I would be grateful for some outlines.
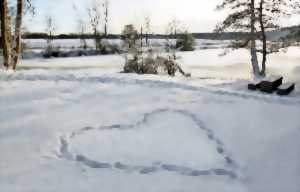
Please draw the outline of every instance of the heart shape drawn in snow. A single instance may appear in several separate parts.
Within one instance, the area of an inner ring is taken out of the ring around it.
[[[77,131],[73,132],[68,136],[64,136],[60,137],[60,144],[57,156],[67,160],[79,162],[90,168],[107,169],[116,169],[126,171],[138,172],[141,174],[148,174],[163,171],[168,171],[187,176],[200,176],[209,175],[228,176],[235,179],[237,175],[232,169],[235,163],[227,153],[222,142],[214,136],[213,131],[206,128],[205,124],[193,114],[187,111],[183,110],[159,109],[152,112],[144,114],[142,120],[134,124],[126,125],[122,125],[118,124],[109,126],[102,126],[98,128],[86,127]]]

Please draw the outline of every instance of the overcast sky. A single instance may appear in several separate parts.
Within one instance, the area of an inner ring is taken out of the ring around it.
[[[110,12],[109,33],[120,33],[124,25],[129,24],[134,24],[138,27],[143,22],[145,17],[150,17],[152,22],[152,30],[157,33],[164,33],[168,22],[174,18],[181,21],[182,25],[191,32],[210,32],[214,29],[215,25],[225,17],[225,13],[215,11],[216,4],[220,4],[221,0],[110,0]],[[33,0],[36,8],[36,14],[34,18],[27,16],[25,27],[30,31],[39,32],[43,32],[45,27],[45,15],[51,15],[55,18],[57,27],[58,28],[57,33],[63,33],[76,32],[76,14],[73,8],[74,3],[80,10],[79,14],[84,19],[88,20],[87,12],[86,9],[92,0]],[[300,17],[293,18],[292,22],[286,23],[285,24],[300,24]]]

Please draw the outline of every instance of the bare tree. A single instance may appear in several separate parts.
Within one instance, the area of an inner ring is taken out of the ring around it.
[[[84,20],[80,19],[76,22],[78,22],[78,27],[77,25],[79,32],[80,42],[81,46],[83,49],[87,49],[87,42],[85,38],[86,29],[86,25]]]
[[[173,18],[168,25],[169,25],[169,29],[171,36],[173,36],[174,39],[176,39],[178,33],[180,22],[180,21],[175,18]]]
[[[143,40],[144,36],[143,31],[143,25],[141,25],[140,32],[140,43],[141,49],[143,46]]]
[[[144,21],[145,22],[141,23],[140,32],[140,46],[143,47],[144,45],[144,41],[145,39],[145,44],[148,48],[149,46],[149,35],[151,32],[150,23],[150,19],[149,17],[145,17],[144,20]]]
[[[86,22],[83,18],[80,13],[80,11],[76,5],[77,4],[73,3],[73,9],[75,13],[77,24],[77,28],[79,32],[80,43],[82,48],[85,49],[87,49],[87,44],[86,40],[84,36],[86,32]]]
[[[180,22],[178,20],[174,19],[172,19],[168,24],[166,30],[166,50],[169,55],[169,57],[173,57],[174,61],[175,60],[177,59],[176,52],[176,40],[178,35],[176,34],[180,31],[184,31],[180,29]]]
[[[146,46],[150,47],[149,46],[149,36],[151,33],[151,21],[150,17],[145,17],[145,34]]]
[[[97,51],[100,50],[101,44],[101,39],[99,29],[99,27],[101,23],[101,5],[102,5],[100,1],[98,0],[93,0],[92,4],[88,9],[87,8],[90,21],[90,24],[93,31],[95,42],[95,47]]]
[[[47,56],[51,56],[53,49],[53,41],[54,37],[53,39],[54,34],[57,29],[57,28],[54,17],[51,15],[47,15],[45,18],[45,31],[47,34],[47,43],[46,54],[50,54]]]
[[[103,2],[104,17],[104,34],[106,38],[108,34],[108,29],[109,13],[109,1],[107,0],[105,0],[104,4]]]

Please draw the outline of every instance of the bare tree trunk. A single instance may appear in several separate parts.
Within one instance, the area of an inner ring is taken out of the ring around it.
[[[149,35],[147,31],[146,35],[145,40],[146,38],[146,46],[149,47]]]
[[[261,31],[261,36],[263,45],[262,52],[263,57],[262,60],[262,68],[260,72],[261,75],[264,76],[265,76],[266,70],[267,53],[267,42],[266,37],[265,28],[263,20],[263,8],[264,0],[260,0],[259,15],[259,20]]]
[[[8,5],[7,0],[1,0],[1,28],[2,44],[3,50],[4,66],[7,70],[11,64],[11,37],[10,18],[8,9]]]
[[[98,50],[98,34],[97,29],[94,29],[94,34],[95,48],[97,52]]]
[[[143,47],[143,27],[141,27],[140,32],[140,37],[141,43],[141,47]]]
[[[105,23],[105,27],[104,31],[105,35],[105,38],[107,38],[107,34],[108,36],[107,31],[107,23]]]
[[[106,7],[105,16],[104,32],[105,38],[107,38],[108,32],[108,26],[107,28],[108,22],[108,7]]]
[[[104,13],[105,17],[104,32],[105,38],[107,38],[108,32],[108,26],[107,28],[108,23],[109,9],[108,11],[109,7],[109,3],[110,2],[106,1],[105,2],[103,5],[105,10]]]
[[[14,56],[13,63],[13,70],[15,70],[17,65],[20,58],[21,51],[21,47],[22,31],[22,24],[23,14],[24,4],[23,0],[18,0],[17,3],[17,15],[16,19],[15,34],[15,44],[16,44],[14,48],[14,53],[13,58]]]
[[[255,0],[251,0],[251,24],[250,22],[251,28],[251,41],[250,45],[251,61],[253,69],[253,72],[255,76],[259,76],[260,70],[259,72],[259,67],[257,55],[256,44],[255,39],[256,41],[255,24]]]

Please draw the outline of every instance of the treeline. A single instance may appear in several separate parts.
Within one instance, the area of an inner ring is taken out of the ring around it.
[[[192,33],[193,36],[197,39],[222,40],[241,40],[248,39],[250,34],[251,33],[243,32],[226,32],[224,33]],[[291,33],[291,32],[300,28],[300,26],[292,26],[294,27],[289,27],[283,28],[276,30],[267,32],[267,36],[269,40],[277,40],[284,37],[288,37],[290,39],[300,39],[300,33],[295,34]],[[94,39],[94,34],[83,34],[69,33],[71,34],[66,34],[52,35],[51,38],[56,39]],[[181,38],[185,36],[185,34],[168,35],[164,34],[147,34],[148,38],[153,39],[167,39],[165,38],[173,39],[177,39]],[[25,33],[23,36],[24,39],[46,39],[50,38],[48,34],[46,33]],[[107,34],[106,38],[111,39],[121,39],[121,34]],[[146,37],[145,33],[141,36]],[[286,35],[288,34],[294,34],[292,35]]]
[[[246,39],[249,34],[247,33],[232,32],[230,33],[192,33],[193,36],[198,39],[202,39],[223,40],[231,40],[236,39],[234,40],[242,39]],[[94,34],[76,34],[72,33],[70,34],[66,34],[52,35],[51,38],[56,39],[83,39],[81,38],[88,39],[94,39]],[[164,34],[147,34],[148,38],[153,39],[165,39],[167,38],[172,39],[176,39],[181,38],[185,36],[185,34],[168,35]],[[46,39],[50,38],[48,34],[46,33],[27,33],[23,35],[24,40],[25,39]],[[111,39],[122,39],[121,34],[108,34],[106,38]],[[146,35],[145,34],[141,35],[139,33],[139,36],[146,37]]]
[[[94,34],[74,34],[76,33],[67,34],[51,35],[51,37],[46,33],[25,33],[23,36],[24,39],[50,39],[48,38],[57,39],[83,39],[81,38],[88,39],[94,39]],[[109,39],[120,39],[120,35],[114,34],[108,34],[107,37]]]

